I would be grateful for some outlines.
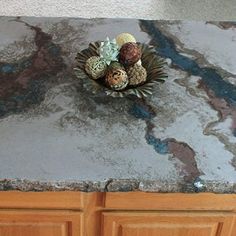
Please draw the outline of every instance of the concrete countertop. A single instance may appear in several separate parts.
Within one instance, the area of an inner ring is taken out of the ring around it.
[[[0,190],[44,191],[49,190],[114,191],[131,191],[135,190],[163,192],[192,192],[196,191],[221,192],[236,192],[236,53],[236,22],[153,21],[116,19],[96,19],[8,17],[0,17]],[[156,87],[153,96],[144,100],[125,98],[115,98],[93,95],[87,91],[73,73],[74,59],[77,52],[87,47],[90,41],[103,40],[107,35],[111,38],[122,32],[129,32],[135,35],[138,41],[153,44],[161,56],[165,58],[168,64],[166,71],[169,77],[165,84]]]

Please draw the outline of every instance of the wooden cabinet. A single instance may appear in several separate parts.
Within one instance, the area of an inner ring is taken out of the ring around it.
[[[132,213],[122,212],[116,213],[110,212],[108,213],[103,213],[104,222],[103,229],[103,236],[172,236],[225,236],[232,235],[232,229],[234,221],[233,216],[224,213],[220,214],[216,213],[195,213],[191,212],[187,213],[169,213],[171,212],[163,213]]]
[[[82,236],[82,213],[77,213],[62,211],[41,211],[13,210],[4,211],[0,211],[0,235],[3,236],[73,236]]]
[[[236,195],[194,194],[173,194],[137,193],[134,192],[130,193],[107,193],[105,203],[105,209],[112,209],[112,211],[102,213],[103,223],[103,227],[102,236],[187,236],[236,236],[236,215],[235,206]]]
[[[92,193],[70,192],[44,192],[36,193],[30,192],[26,193],[20,192],[0,192],[0,236],[236,236],[236,195],[230,194],[164,194],[135,192],[129,193]]]
[[[12,191],[8,192],[0,192],[0,236],[84,236],[84,213],[81,211],[83,203],[82,193],[76,192],[29,192],[25,193],[21,192]]]

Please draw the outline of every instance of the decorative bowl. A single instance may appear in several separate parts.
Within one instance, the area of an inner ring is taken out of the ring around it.
[[[152,94],[155,84],[161,83],[165,82],[167,75],[164,70],[165,61],[158,55],[153,46],[148,45],[146,44],[138,43],[142,53],[141,62],[142,60],[142,66],[146,69],[147,73],[147,80],[143,83],[136,86],[132,86],[128,85],[125,89],[118,91],[112,90],[111,88],[107,87],[105,83],[103,78],[96,80],[92,79],[85,71],[85,64],[88,58],[95,56],[99,56],[98,49],[99,51],[100,43],[98,40],[97,42],[90,43],[88,48],[83,50],[77,54],[76,59],[78,64],[76,68],[74,68],[75,74],[78,78],[83,80],[83,84],[85,88],[93,93],[104,93],[107,95],[114,97],[124,97],[130,95],[134,95],[140,98],[146,97]]]

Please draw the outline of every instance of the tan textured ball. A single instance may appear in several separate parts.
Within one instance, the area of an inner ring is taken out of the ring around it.
[[[109,69],[107,73],[105,79],[106,84],[111,88],[118,91],[123,89],[127,86],[129,81],[128,82],[128,77],[126,71],[121,69]]]
[[[143,66],[136,63],[132,66],[131,66],[127,69],[127,73],[129,80],[129,85],[135,86],[141,84],[145,82],[147,78],[147,72],[145,68]]]
[[[107,67],[107,64],[97,56],[92,56],[86,61],[85,68],[86,72],[95,80],[105,76],[106,71]]]
[[[123,33],[119,34],[116,38],[116,41],[119,47],[124,46],[122,45],[129,42],[133,42],[136,43],[136,40],[133,35],[132,35],[128,33]]]
[[[141,56],[141,51],[139,47],[136,43],[128,42],[130,43],[126,43],[121,47],[119,57],[120,63],[121,63],[126,66],[130,66],[134,64],[140,60]]]

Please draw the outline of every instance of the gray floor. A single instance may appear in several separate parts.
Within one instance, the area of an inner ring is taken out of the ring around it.
[[[14,0],[8,1],[4,0],[0,0],[0,15],[23,16],[48,16],[59,17],[63,16],[78,17],[110,17],[133,18],[156,19],[164,19],[171,20],[169,19],[215,20],[236,20],[236,0],[134,0],[130,1],[116,0],[76,0],[78,1],[70,0],[46,0],[42,1],[36,0]]]

